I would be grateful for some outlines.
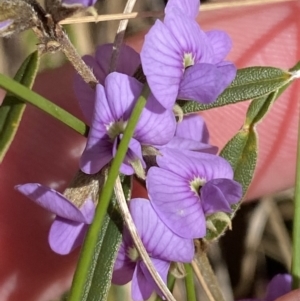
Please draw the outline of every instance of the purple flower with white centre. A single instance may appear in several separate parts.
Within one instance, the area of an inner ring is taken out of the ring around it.
[[[174,1],[170,0],[166,8],[166,15],[163,23],[158,19],[145,37],[145,41],[141,53],[141,58],[143,70],[152,92],[159,102],[166,108],[170,109],[174,105],[176,98],[188,100],[194,100],[203,103],[211,103],[219,96],[232,81],[236,74],[236,67],[231,63],[224,60],[231,48],[231,41],[229,37],[225,32],[214,30],[206,33],[201,30],[194,18],[198,13],[199,5],[196,9],[195,0],[189,7],[189,1],[185,0],[181,5],[178,0]],[[186,7],[190,8],[185,12],[181,11]]]
[[[208,130],[204,121],[202,117],[198,114],[192,114],[184,116],[182,121],[177,123],[175,135],[167,144],[156,148],[161,149],[166,147],[170,148],[204,152],[206,153],[217,154],[218,148],[209,144],[208,143],[209,139],[209,135]]]
[[[112,160],[114,156],[123,133],[136,102],[141,93],[143,85],[135,79],[121,73],[113,72],[106,77],[105,86],[97,85],[96,90],[96,99],[94,115],[86,147],[82,155],[80,162],[80,166],[82,171],[88,174],[92,174],[96,173]],[[176,125],[174,114],[170,111],[165,110],[156,100],[151,94],[147,99],[147,103],[140,117],[133,136],[130,142],[126,157],[121,167],[120,171],[126,175],[130,175],[134,173],[132,163],[140,161],[141,165],[145,168],[145,163],[143,159],[141,145],[162,145],[168,142],[174,136]]]
[[[241,199],[242,193],[242,188],[240,184],[233,180],[233,172],[229,163],[224,159],[218,156],[204,153],[166,148],[161,150],[161,156],[156,157],[157,163],[159,167],[151,167],[148,172],[146,182],[147,187],[150,200],[154,209],[166,225],[175,233],[185,238],[200,238],[206,236],[206,215],[210,215],[216,212],[231,212],[231,205],[236,203]]]
[[[91,223],[93,219],[95,211],[95,205],[91,199],[87,199],[80,209],[77,207],[60,193],[50,188],[37,183],[28,183],[21,185],[15,186],[15,189],[30,199],[37,204],[56,215],[51,227],[50,230],[48,239],[51,249],[55,252],[62,255],[68,254],[77,247],[81,245],[88,227]]]
[[[241,301],[274,301],[278,298],[290,292],[292,288],[292,276],[288,274],[279,274],[272,278],[272,279],[268,285],[265,297],[262,299],[248,299],[238,300]]]
[[[112,53],[113,44],[103,44],[105,45],[98,46],[96,50],[95,57],[88,55],[82,57],[84,61],[92,70],[96,78],[102,86],[104,85],[105,79],[109,72],[110,65],[110,61]],[[94,106],[95,100],[95,90],[90,87],[82,78],[79,74],[76,74],[74,82],[74,87],[75,95],[77,99],[82,111],[88,122],[90,125],[93,115]],[[130,76],[133,76],[137,69],[140,64],[140,57],[138,53],[130,47],[126,45],[122,45],[120,49],[119,58],[116,67],[116,71]]]
[[[62,0],[62,4],[65,6],[82,6],[87,7],[92,6],[98,1],[96,0]]]
[[[171,261],[182,262],[191,262],[194,256],[194,245],[192,240],[179,237],[167,228],[163,222],[159,218],[153,209],[149,200],[138,198],[130,201],[129,205],[131,214],[140,237],[155,267],[162,278],[166,283],[169,267]],[[112,281],[115,284],[122,285],[127,283],[132,280],[132,298],[134,301],[147,300],[154,290],[161,295],[161,293],[140,257],[135,247],[132,239],[126,227],[123,232],[123,240],[115,263]]]

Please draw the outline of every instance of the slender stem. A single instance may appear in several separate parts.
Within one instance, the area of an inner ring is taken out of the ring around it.
[[[201,248],[202,249],[198,250],[194,260],[192,262],[192,266],[197,277],[201,283],[209,299],[209,300],[214,301],[212,300],[219,301],[225,301],[224,297],[221,291],[218,283],[207,256],[207,255],[206,251]]]
[[[111,167],[109,170],[107,180],[100,194],[99,201],[94,218],[93,222],[89,228],[81,252],[75,273],[68,301],[75,301],[82,300],[84,293],[88,288],[85,287],[86,280],[92,263],[92,259],[97,240],[98,233],[100,232],[103,222],[113,191],[116,180],[119,174],[119,169],[125,157],[131,137],[132,137],[137,123],[142,111],[146,104],[146,100],[150,92],[148,87],[144,86],[142,93],[137,102],[134,108],[131,116],[129,120],[116,154],[112,162]]]
[[[299,118],[298,133],[298,146],[297,155],[296,174],[295,193],[294,210],[293,233],[293,242],[292,263],[292,267],[291,272],[293,277],[293,281],[292,288],[295,289],[300,288],[300,120]]]
[[[175,299],[162,279],[152,263],[150,258],[140,238],[128,208],[119,177],[118,176],[115,186],[115,192],[119,207],[121,214],[130,233],[133,239],[135,245],[142,259],[149,271],[154,280],[168,301],[176,301]]]
[[[92,71],[85,63],[82,59],[73,45],[70,41],[67,35],[62,28],[61,25],[57,24],[56,27],[56,35],[57,41],[60,45],[62,50],[68,59],[76,70],[86,83],[90,85],[92,88],[96,88],[95,87],[98,82],[98,81]]]
[[[195,301],[197,300],[195,290],[195,288],[193,276],[193,270],[191,264],[187,264],[189,263],[185,264],[184,265],[186,273],[185,280],[185,281],[187,296],[187,300],[191,301]]]
[[[0,87],[7,91],[16,96],[23,101],[32,105],[40,109],[66,125],[82,135],[87,136],[88,130],[88,126],[82,121],[63,109],[53,103],[42,96],[36,93],[24,86],[10,78],[0,73]]]
[[[113,50],[110,63],[110,72],[112,72],[116,70],[120,49],[124,38],[126,29],[129,21],[128,19],[125,19],[120,21],[118,29],[115,38],[113,48]],[[136,2],[136,0],[128,0],[126,4],[125,8],[123,12],[124,14],[131,13]]]

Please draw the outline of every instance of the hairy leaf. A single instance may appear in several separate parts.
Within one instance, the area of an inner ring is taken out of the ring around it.
[[[272,92],[275,91],[289,82],[292,78],[292,73],[273,67],[249,67],[237,70],[237,76],[230,86],[218,97],[216,101],[210,104],[202,104],[198,102],[181,100],[178,102],[185,114],[206,110],[251,99],[253,99],[267,95]]]

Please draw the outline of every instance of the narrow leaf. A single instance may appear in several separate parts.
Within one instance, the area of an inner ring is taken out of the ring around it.
[[[251,99],[254,99],[268,94],[275,91],[289,82],[292,78],[292,73],[273,67],[249,67],[237,70],[237,76],[230,86],[218,97],[216,101],[210,104],[202,104],[198,102],[181,100],[178,102],[185,114],[206,110]]]
[[[89,271],[85,286],[84,296],[80,301],[106,301],[109,290],[111,285],[111,281],[115,258],[117,254],[122,237],[122,218],[116,210],[116,200],[114,194],[107,213],[100,233],[99,234],[97,243],[94,251],[91,269]],[[122,184],[125,195],[129,201],[131,194],[131,177],[124,176],[126,177],[122,177]]]
[[[221,152],[220,155],[230,163],[234,171],[234,179],[242,185],[243,189],[243,194],[244,196],[253,178],[257,160],[257,152],[258,148],[257,141],[256,125],[262,120],[269,110],[274,102],[285,90],[293,81],[289,81],[278,89],[265,96],[256,99],[252,101],[247,111],[245,123],[241,129],[226,145]],[[213,224],[216,230],[216,231],[207,230],[206,240],[212,240],[221,236],[229,225],[230,224],[223,220],[214,220]],[[233,211],[230,216],[232,219],[241,203],[232,206]],[[300,67],[299,63],[289,70],[292,71],[297,71]]]
[[[83,122],[65,110],[56,105],[42,96],[32,91],[26,87],[20,84],[16,81],[0,73],[0,87],[7,91],[8,91],[17,97],[21,100],[29,103],[55,118],[82,135],[87,136],[88,130],[88,126]]]
[[[25,103],[22,102],[10,93],[8,93],[4,99],[2,104],[0,107],[0,163],[2,162],[4,157],[8,150],[14,138],[20,123],[23,113],[25,109]],[[31,89],[33,85],[38,69],[39,63],[39,53],[35,51],[27,57],[19,69],[17,73],[14,78],[14,80],[27,87]]]

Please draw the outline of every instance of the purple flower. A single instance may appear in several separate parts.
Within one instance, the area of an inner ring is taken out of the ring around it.
[[[216,100],[216,99],[232,81],[236,74],[236,68],[232,63],[224,61],[231,47],[231,41],[229,37],[225,32],[216,30],[205,32],[201,30],[194,18],[197,14],[199,9],[195,0],[192,1],[192,5],[186,0],[181,3],[177,0],[174,1],[170,0],[166,8],[166,15],[163,23],[158,19],[145,37],[145,41],[141,53],[142,66],[152,92],[159,102],[166,108],[172,108],[177,98],[189,100],[194,100],[203,103],[210,103]]]
[[[171,261],[182,262],[191,262],[194,255],[194,246],[192,240],[182,238],[176,235],[166,227],[162,221],[158,217],[148,200],[139,198],[137,199],[132,199],[129,204],[131,214],[140,237],[155,267],[162,278],[166,283],[168,270]],[[132,280],[132,299],[135,301],[145,300],[149,298],[152,292],[155,291],[161,295],[160,292],[142,260],[141,260],[130,235],[127,229],[123,230],[123,240],[115,263],[112,281],[115,284],[122,285],[127,283]]]
[[[177,123],[175,135],[168,143],[162,146],[156,148],[161,149],[166,147],[170,148],[187,150],[198,151],[214,154],[217,154],[218,148],[209,144],[208,143],[209,139],[209,135],[208,130],[204,121],[202,117],[198,114],[191,114],[189,115],[185,115],[182,121]]]
[[[51,212],[57,215],[56,216],[50,229],[48,240],[52,250],[57,253],[63,255],[67,254],[82,244],[86,232],[89,224],[91,224],[94,216],[95,208],[93,201],[89,199],[86,200],[84,204],[80,209],[58,192],[52,189],[37,183],[29,183],[27,184],[15,186],[15,189],[26,196],[37,204]]]
[[[136,102],[141,93],[143,85],[135,79],[126,75],[114,72],[107,76],[105,82],[105,87],[97,84],[96,91],[96,99],[94,115],[86,147],[81,157],[80,164],[82,171],[88,174],[93,174],[98,172],[104,166],[111,161],[115,154],[120,140],[125,129],[129,118]],[[141,145],[162,145],[168,142],[174,135],[176,125],[175,118],[172,112],[164,109],[156,100],[153,96],[149,96],[146,106],[141,115],[133,136],[131,140],[125,160],[121,166],[120,171],[126,175],[130,175],[134,173],[132,166],[133,162],[140,161],[142,166],[145,168],[145,163],[142,156]]]
[[[62,4],[65,6],[82,6],[87,7],[92,6],[98,1],[96,0],[62,0]]]
[[[7,19],[9,20],[0,21],[0,32],[6,30],[13,22],[13,20]]]
[[[273,278],[268,285],[265,297],[262,299],[245,299],[239,301],[274,301],[278,298],[290,292],[292,287],[292,276],[288,274],[279,274],[274,277]]]
[[[104,85],[106,76],[109,74],[110,63],[110,59],[112,54],[112,50],[113,44],[103,44],[105,45],[98,46],[96,50],[95,57],[88,55],[84,56],[83,59],[88,66],[92,69],[95,76],[101,85]],[[84,115],[89,123],[91,122],[93,115],[94,106],[95,100],[95,91],[88,84],[83,81],[82,77],[78,74],[76,74],[74,84],[74,88],[75,94]],[[116,71],[130,76],[133,76],[135,72],[140,64],[140,57],[138,53],[130,47],[126,45],[122,45],[120,49],[119,57],[116,68]]]
[[[242,195],[242,190],[241,185],[233,180],[233,172],[229,163],[224,159],[214,155],[203,153],[166,148],[161,150],[162,156],[156,156],[158,167],[150,167],[146,181],[149,196],[154,209],[166,225],[176,234],[186,238],[200,238],[206,236],[206,221],[205,216],[217,212],[231,212],[231,205],[237,203],[240,199]]]

